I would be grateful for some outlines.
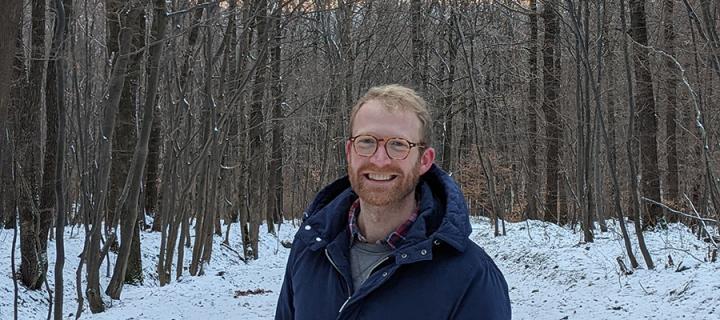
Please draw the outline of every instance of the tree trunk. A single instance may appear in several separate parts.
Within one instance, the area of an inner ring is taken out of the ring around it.
[[[47,136],[48,146],[51,139],[57,141],[51,146],[55,148],[46,147],[46,154],[52,153],[56,154],[52,159],[54,176],[52,180],[54,184],[54,201],[56,216],[56,228],[55,232],[56,254],[54,273],[54,320],[63,320],[64,283],[63,274],[65,259],[64,238],[65,216],[65,195],[64,191],[65,181],[64,177],[65,151],[65,114],[64,93],[65,89],[64,68],[65,64],[64,58],[60,57],[64,52],[64,44],[71,15],[72,1],[68,0],[64,3],[60,0],[55,0],[56,16],[54,37],[52,43],[51,57],[48,72],[48,86],[46,90],[50,91],[50,87],[54,85],[56,93],[53,100],[47,99],[48,137]],[[54,123],[50,122],[51,114],[50,110],[54,110]],[[55,129],[55,136],[50,135],[51,127]],[[49,81],[52,75],[55,81]],[[46,221],[49,229],[50,221]],[[48,170],[46,162],[46,170]]]
[[[267,0],[257,0],[256,5],[256,14],[255,18],[258,36],[257,47],[258,54],[255,71],[255,79],[254,86],[252,90],[252,96],[249,127],[250,132],[249,159],[251,166],[250,182],[258,184],[262,183],[265,170],[263,161],[265,145],[264,141],[263,108],[263,103],[266,83],[268,47],[267,30]],[[250,217],[250,239],[252,250],[249,258],[254,259],[258,259],[259,226],[261,222],[259,218],[258,213],[262,212],[260,200],[262,196],[260,191],[261,187],[252,188],[252,195],[249,201]],[[268,226],[268,232],[273,232],[270,225],[274,224],[270,216],[267,220]]]
[[[576,91],[577,140],[577,165],[576,172],[577,196],[576,200],[579,206],[581,227],[583,231],[584,242],[593,242],[592,203],[592,186],[590,182],[591,162],[591,155],[590,151],[593,143],[592,138],[590,104],[590,85],[591,79],[589,47],[589,4],[581,1],[576,9],[572,3],[568,1],[569,5],[573,6],[569,12],[571,16],[575,35]],[[600,90],[593,85],[595,92]]]
[[[675,64],[672,60],[665,58],[665,80],[662,88],[666,96],[665,122],[666,128],[666,157],[667,165],[666,186],[667,192],[663,200],[672,206],[677,207],[679,203],[679,156],[677,150],[677,134],[676,130],[677,114],[677,87],[678,81]],[[675,57],[675,36],[674,25],[677,21],[674,21],[674,0],[665,0],[663,3],[663,36],[665,52],[671,56]],[[673,214],[668,216],[669,220],[674,222],[678,220],[678,216]]]
[[[13,164],[10,155],[12,151],[10,143],[9,131],[7,128],[9,122],[7,118],[3,116],[0,116],[0,227],[7,229],[14,229],[16,224],[13,202],[11,195],[14,189],[12,180]],[[0,97],[0,99],[5,99],[5,97]],[[4,103],[4,101],[0,101],[0,103]],[[2,89],[8,91],[10,90]]]
[[[443,125],[442,164],[443,169],[451,173],[454,169],[453,148],[454,148],[453,133],[453,122],[454,114],[453,109],[455,96],[453,95],[456,69],[455,64],[457,53],[457,49],[458,43],[457,39],[456,24],[458,18],[454,8],[450,8],[451,12],[447,22],[447,29],[446,31],[448,47],[448,56],[443,67],[447,69],[447,78],[445,82],[443,102]]]
[[[547,145],[546,162],[546,210],[544,220],[552,221],[562,225],[567,223],[566,215],[559,215],[561,211],[566,211],[559,205],[561,176],[560,168],[562,141],[563,131],[562,133],[561,111],[558,103],[561,68],[555,61],[560,52],[556,52],[557,46],[557,38],[559,30],[559,19],[557,12],[558,6],[556,0],[547,0],[542,15],[545,25],[543,49],[543,98],[542,107],[547,122],[546,127],[546,141]],[[560,220],[561,216],[566,217]]]
[[[137,11],[133,10],[134,14],[124,16],[119,13],[124,10],[128,10],[128,6],[135,6],[132,1],[108,0],[107,7],[107,51],[110,56],[117,55],[119,51],[118,44],[119,30],[121,26],[129,28],[132,33],[130,60],[121,98],[117,117],[112,155],[110,190],[108,194],[107,217],[105,228],[110,232],[114,232],[119,220],[120,202],[124,201],[122,197],[124,192],[123,188],[129,174],[130,166],[137,139],[136,119],[135,115],[139,98],[139,90],[141,69],[142,53],[135,52],[144,46],[144,26],[145,22],[144,11]]]
[[[221,97],[226,97],[237,92],[235,85],[240,77],[237,70],[238,62],[237,56],[238,48],[238,26],[237,21],[238,11],[237,2],[231,1],[229,7],[228,23],[224,40],[227,44],[224,49],[223,65],[221,75]],[[227,106],[228,112],[233,113],[229,119],[228,137],[225,142],[225,151],[222,155],[224,163],[231,162],[237,162],[239,158],[241,141],[240,127],[240,115],[238,110],[243,110],[237,105],[228,100],[223,98],[223,103]],[[230,234],[232,223],[238,222],[237,210],[239,203],[236,199],[237,191],[237,184],[231,184],[226,190],[224,195],[226,202],[235,202],[229,205],[229,212],[224,221],[226,225],[225,239],[222,244],[230,245]],[[231,181],[238,181],[239,170],[232,170],[228,178]]]
[[[148,153],[148,148],[154,115],[153,111],[155,104],[159,79],[161,71],[159,67],[163,49],[163,42],[159,39],[164,39],[167,21],[165,13],[165,2],[161,0],[155,0],[155,9],[156,13],[151,32],[150,62],[148,67],[149,75],[143,108],[143,116],[140,137],[132,161],[130,175],[126,182],[124,189],[128,190],[127,196],[122,203],[121,210],[122,215],[121,228],[121,244],[112,278],[105,293],[114,299],[119,299],[123,286],[123,280],[127,280],[126,273],[128,269],[128,260],[133,242],[137,241],[139,246],[139,226],[137,221],[138,213],[138,202],[143,173]],[[139,270],[133,275],[132,280],[142,282],[142,268],[140,263],[133,271]],[[141,10],[141,8],[135,8],[132,10]],[[140,14],[139,11],[133,14]]]
[[[63,97],[58,88],[58,80],[62,80],[62,75],[57,73],[57,63],[60,58],[58,56],[63,54],[58,47],[55,46],[55,40],[53,37],[51,51],[48,60],[45,95],[45,110],[46,130],[45,149],[43,165],[43,178],[42,189],[40,195],[40,212],[46,213],[41,215],[40,234],[48,234],[53,222],[54,211],[60,208],[56,208],[55,182],[56,166],[56,152],[58,140],[58,109],[60,101]],[[59,37],[56,31],[54,37]],[[65,8],[61,3],[64,12],[65,14]],[[49,3],[54,6],[53,1]],[[54,25],[57,27],[57,20]],[[42,249],[44,252],[47,246]]]
[[[718,76],[720,76],[720,37],[718,33],[716,25],[717,21],[716,15],[717,13],[717,7],[714,11],[711,6],[711,2],[717,3],[716,1],[708,0],[700,0],[701,13],[702,13],[704,29],[706,34],[705,39],[708,43],[707,53],[709,57],[710,64]]]
[[[635,86],[638,92],[634,95],[638,110],[640,154],[641,160],[642,192],[643,196],[659,202],[661,199],[657,147],[657,118],[651,73],[649,69],[650,65],[648,49],[641,46],[648,46],[645,7],[645,0],[630,0],[630,7],[631,18],[630,35],[638,45],[634,46],[633,55],[635,78]],[[643,211],[643,228],[651,228],[655,227],[657,220],[663,214],[660,206],[647,202]],[[631,113],[631,117],[636,116]]]
[[[204,275],[204,266],[209,262],[211,256],[213,243],[213,229],[216,219],[216,202],[217,168],[219,168],[219,157],[220,151],[218,145],[219,140],[218,133],[215,129],[223,126],[217,122],[213,96],[212,39],[208,30],[203,48],[204,52],[204,85],[201,94],[203,98],[201,110],[203,124],[201,141],[208,147],[208,151],[200,153],[202,170],[201,179],[197,189],[198,198],[197,203],[196,234],[190,271],[191,275]],[[211,17],[213,8],[207,8],[206,17]]]
[[[633,88],[630,79],[630,60],[627,53],[627,43],[624,42],[625,52],[626,73],[628,77],[629,122],[628,135],[626,145],[630,170],[630,190],[632,202],[634,219],[634,225],[640,249],[646,263],[648,269],[653,269],[654,265],[646,246],[640,224],[640,214],[648,214],[647,210],[641,209],[640,196],[640,188],[638,185],[639,176],[637,176],[636,163],[633,157],[633,150],[636,145],[635,141],[634,132],[636,97],[633,93]],[[636,21],[633,22],[633,17],[639,9],[632,6],[642,6],[642,18],[644,27],[644,3],[639,4],[632,2],[638,0],[631,0],[631,20],[631,24],[635,23],[640,24]],[[635,51],[635,72],[636,76],[635,83],[639,91],[644,89],[638,82],[641,78],[638,74],[638,69],[643,69],[644,67],[637,65],[638,60],[638,51]],[[624,6],[624,0],[620,0],[621,4],[621,11],[622,27],[624,31],[626,26]],[[642,96],[642,93],[637,93],[638,97]],[[640,144],[644,140],[641,135]],[[652,87],[650,87],[650,94],[652,94]],[[649,78],[649,74],[644,76]],[[650,72],[646,68],[645,71]]]
[[[166,155],[163,166],[163,183],[161,187],[162,197],[162,204],[160,208],[163,217],[163,223],[161,227],[161,245],[160,249],[157,269],[160,285],[162,286],[170,282],[172,269],[172,263],[174,254],[174,250],[178,237],[178,231],[182,221],[180,211],[182,210],[176,206],[176,200],[178,179],[176,170],[177,166],[177,154],[173,148],[172,155]]]
[[[0,122],[0,128],[5,131],[7,123],[4,123],[8,117],[8,112],[10,100],[9,97],[11,85],[15,79],[13,77],[12,67],[15,60],[16,48],[16,38],[17,32],[20,28],[22,1],[9,1],[4,6],[4,10],[0,10],[0,30],[4,30],[0,34]]]
[[[412,45],[412,81],[413,85],[417,90],[423,87],[422,70],[423,42],[422,17],[422,5],[423,1],[419,0],[413,0],[411,1]]]
[[[17,108],[17,124],[19,128],[16,143],[18,149],[17,158],[21,163],[18,169],[20,176],[19,195],[21,259],[20,271],[23,284],[30,289],[39,289],[44,282],[48,267],[46,249],[47,245],[48,227],[41,226],[42,222],[53,220],[43,217],[54,214],[52,208],[41,207],[37,198],[41,189],[41,139],[41,113],[44,102],[41,95],[45,68],[45,14],[46,6],[44,0],[33,0],[32,5],[32,33],[29,81],[24,84],[22,109]],[[51,169],[49,175],[54,173]]]
[[[537,117],[538,73],[537,63],[538,57],[538,34],[537,7],[536,0],[529,0],[529,6],[531,13],[529,17],[530,23],[529,55],[528,60],[530,78],[528,82],[528,107],[527,111],[528,117],[528,153],[527,157],[528,183],[526,195],[528,203],[526,210],[526,217],[529,219],[538,219],[539,179],[539,170],[537,160],[537,155],[539,148],[537,135],[538,131]]]
[[[143,282],[143,276],[141,252],[141,246],[139,232],[145,227],[144,214],[144,210],[140,210],[134,220],[136,225],[133,229],[135,231],[133,235],[128,263],[124,281],[129,284],[137,284]],[[132,91],[129,96],[136,102],[127,104],[132,106],[133,114],[137,109],[141,96],[140,92],[142,79],[141,74],[142,70],[140,65],[143,59],[142,53],[138,53],[133,58],[132,67],[134,70],[129,71],[130,82],[126,81],[125,87],[130,87]],[[145,43],[145,11],[143,10],[134,16],[129,17],[136,22],[132,22],[135,28],[132,44],[132,50],[134,51],[144,47]],[[127,169],[140,170],[142,176],[144,173],[145,163],[143,163],[139,169],[131,167]],[[132,173],[127,170],[126,175],[125,187],[122,189],[127,191],[127,179]],[[136,148],[137,138],[129,146]],[[142,183],[142,177],[136,187],[139,190]],[[153,106],[157,100],[153,95],[153,100],[150,100]],[[138,205],[133,205],[134,210],[137,211]],[[142,2],[141,7],[145,8],[145,2]],[[127,217],[119,217],[121,221]],[[140,205],[140,199],[135,200]],[[152,108],[150,112],[153,113],[155,108]],[[134,121],[132,128],[135,128]]]
[[[144,202],[145,214],[153,216],[153,220],[152,231],[160,231],[163,221],[163,217],[157,209],[160,184],[160,170],[159,166],[160,162],[161,133],[162,114],[159,107],[155,107],[153,110],[155,113],[152,129],[149,142],[148,157],[146,168],[145,187],[145,197]],[[154,102],[157,106],[159,99]]]
[[[104,102],[103,116],[101,120],[98,159],[97,202],[92,220],[93,225],[91,230],[90,243],[84,252],[88,262],[87,267],[88,272],[86,293],[92,313],[103,312],[105,307],[99,290],[101,256],[99,255],[102,219],[106,200],[110,175],[110,166],[113,136],[116,116],[124,84],[129,57],[132,31],[124,27],[120,31],[119,46],[120,52],[114,65],[108,83],[108,95]]]
[[[284,193],[283,176],[282,172],[283,164],[284,131],[283,106],[284,100],[282,88],[281,69],[281,51],[282,29],[281,25],[282,11],[281,5],[282,1],[278,0],[273,11],[271,19],[271,30],[272,36],[270,40],[272,44],[271,53],[271,95],[273,100],[272,107],[272,144],[271,159],[269,164],[270,178],[268,193],[268,212],[273,216],[273,220],[278,223],[282,223],[284,218],[284,208],[283,203]]]

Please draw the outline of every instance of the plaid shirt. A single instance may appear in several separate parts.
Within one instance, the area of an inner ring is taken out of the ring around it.
[[[418,215],[418,209],[417,206],[410,216],[408,220],[399,226],[384,239],[378,241],[378,244],[387,244],[391,249],[396,249],[396,246],[404,239],[411,226],[415,221]],[[351,206],[348,213],[348,225],[352,242],[356,240],[363,242],[368,242],[366,238],[362,234],[359,229],[357,222],[360,211],[360,203],[358,198]]]

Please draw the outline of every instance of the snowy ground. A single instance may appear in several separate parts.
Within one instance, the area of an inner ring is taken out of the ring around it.
[[[617,225],[610,224],[611,231],[596,235],[596,243],[583,244],[581,233],[538,221],[507,224],[507,237],[494,237],[488,220],[478,219],[473,222],[472,240],[484,247],[505,274],[510,290],[514,319],[720,319],[720,262],[708,263],[703,261],[707,253],[708,244],[698,240],[682,225],[671,225],[668,230],[646,234],[646,241],[656,265],[654,270],[639,269],[629,276],[621,275],[616,258],[621,256],[629,266]],[[233,251],[219,245],[222,238],[216,237],[212,261],[203,277],[193,277],[186,274],[179,280],[160,288],[154,272],[159,243],[159,233],[142,233],[145,280],[144,286],[125,286],[120,302],[105,298],[108,308],[104,314],[92,315],[87,309],[82,315],[82,319],[272,319],[289,249],[281,247],[278,240],[290,240],[296,229],[285,223],[279,233],[279,238],[264,233],[260,247],[260,260],[244,264]],[[13,319],[13,288],[10,269],[12,230],[0,230],[0,319]],[[65,291],[65,316],[73,319],[77,304],[75,300],[75,270],[83,239],[76,228],[73,233],[68,230],[66,238]],[[47,315],[47,292],[30,292],[20,287],[19,319],[45,319]],[[234,249],[241,252],[235,228],[231,240]],[[54,261],[54,242],[50,242],[50,262]],[[667,267],[668,255],[674,260],[674,267]],[[644,266],[639,250],[635,250],[639,263]],[[677,273],[678,264],[690,268]],[[262,288],[266,293],[245,293]]]
[[[656,266],[654,270],[639,269],[629,276],[621,275],[616,258],[621,257],[629,267],[618,224],[609,225],[610,232],[596,235],[596,242],[589,244],[581,243],[582,235],[552,224],[532,221],[527,223],[508,224],[508,237],[492,237],[492,231],[487,224],[476,224],[471,238],[487,250],[505,274],[510,290],[514,319],[720,319],[720,272],[720,262],[708,263],[703,261],[709,245],[697,239],[682,225],[670,225],[668,230],[645,233],[648,248]],[[633,244],[637,243],[632,224],[628,224]],[[638,248],[634,251],[640,265],[645,266]],[[679,263],[690,268],[677,273]],[[675,263],[673,267],[667,266],[669,254]]]

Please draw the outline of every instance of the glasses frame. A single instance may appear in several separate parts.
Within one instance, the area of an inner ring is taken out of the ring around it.
[[[383,147],[385,150],[387,157],[394,160],[405,160],[409,155],[413,148],[417,147],[420,148],[424,148],[426,147],[425,143],[419,142],[417,143],[401,137],[387,137],[379,138],[373,135],[367,134],[361,134],[359,135],[353,136],[348,139],[351,143],[355,151],[359,156],[366,157],[372,157],[377,151],[379,147],[379,142],[384,142]],[[401,140],[407,142],[410,147],[404,157],[400,158],[395,158],[390,155],[387,146],[386,142],[394,139]],[[361,154],[357,149],[355,142],[358,137],[365,137],[365,136],[374,138],[377,143],[373,152],[366,156]]]

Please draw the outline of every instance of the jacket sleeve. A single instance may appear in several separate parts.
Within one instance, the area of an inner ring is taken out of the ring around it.
[[[295,309],[294,311],[292,276],[292,268],[296,256],[299,249],[297,245],[300,240],[296,238],[292,247],[285,270],[285,274],[276,309],[275,318],[277,320],[290,320],[294,319]]]
[[[481,267],[480,266],[460,301],[456,304],[454,312],[450,319],[459,320],[481,319],[484,320],[511,320],[511,308],[507,284],[501,272],[492,261],[485,261]]]

